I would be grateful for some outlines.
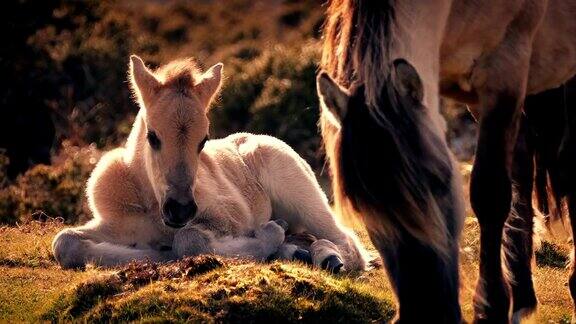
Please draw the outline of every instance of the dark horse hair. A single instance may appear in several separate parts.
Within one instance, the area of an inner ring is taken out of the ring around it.
[[[533,232],[534,222],[533,197],[537,198],[535,206],[545,217],[545,224],[548,228],[559,229],[553,223],[560,222],[564,227],[570,224],[572,233],[575,233],[576,201],[576,115],[573,111],[576,103],[576,77],[560,87],[526,97],[524,105],[524,112],[514,153],[512,176],[514,196],[512,208],[504,229],[504,255],[513,297],[513,312],[522,311],[524,317],[535,311],[537,303],[532,276],[533,250]],[[576,297],[576,275],[573,267],[569,283],[571,294]],[[570,223],[566,218],[570,216]]]
[[[341,85],[350,89],[347,102],[340,109],[333,107],[344,100],[334,100],[322,84],[331,78],[325,73],[318,78],[319,90],[326,106],[341,124],[337,126],[330,125],[328,112],[324,110],[321,121],[322,133],[332,173],[336,207],[340,206],[340,212],[355,215],[363,221],[373,242],[383,259],[400,305],[400,320],[409,323],[433,322],[452,323],[460,322],[458,267],[458,242],[461,223],[459,188],[455,188],[453,179],[456,175],[443,134],[438,132],[427,108],[423,106],[423,86],[416,69],[404,59],[390,60],[389,53],[394,37],[391,31],[394,19],[394,1],[333,0],[328,9],[322,67]]]
[[[322,67],[344,87],[349,87],[353,80],[361,80],[365,87],[368,102],[374,103],[384,85],[389,64],[386,60],[392,42],[391,33],[392,24],[395,16],[394,7],[394,0],[369,1],[345,0],[332,0],[328,9],[324,32],[324,42],[322,58]]]
[[[354,209],[361,212],[360,216],[372,230],[386,233],[386,239],[392,243],[404,232],[427,244],[436,243],[434,247],[443,253],[447,248],[448,240],[447,235],[452,235],[457,231],[452,223],[448,229],[445,218],[436,219],[428,216],[442,213],[438,208],[450,208],[449,201],[439,202],[450,194],[452,173],[447,149],[432,131],[421,116],[426,114],[426,108],[415,98],[400,95],[390,80],[379,95],[379,107],[367,107],[363,85],[355,90],[349,104],[350,108],[342,121],[338,163],[341,176],[340,186]],[[367,143],[367,139],[373,139],[373,143]],[[376,221],[369,217],[377,217]]]
[[[565,205],[564,199],[573,190],[576,184],[575,169],[576,165],[570,165],[575,158],[574,145],[573,141],[576,136],[576,120],[566,111],[576,104],[576,77],[561,87],[544,92],[535,96],[528,97],[525,106],[526,118],[531,130],[532,139],[535,152],[535,180],[536,206],[543,214],[549,217],[548,222],[562,222],[566,220],[568,211]],[[552,103],[554,108],[544,109]]]
[[[386,60],[393,37],[391,30],[394,18],[394,1],[374,1],[336,0],[331,2],[324,31],[325,37],[322,66],[341,85],[348,88],[355,82],[363,84],[363,99],[368,108],[354,129],[341,132],[342,138],[324,121],[320,121],[328,158],[331,163],[336,206],[342,206],[340,212],[346,214],[355,213],[372,227],[386,232],[389,239],[397,236],[397,229],[401,228],[441,253],[445,253],[451,240],[448,221],[450,212],[441,211],[443,197],[450,191],[452,168],[448,150],[445,143],[433,129],[433,122],[428,118],[420,100],[399,96],[392,71],[395,66]],[[364,148],[368,139],[373,139],[376,145]],[[422,83],[416,74],[409,82]],[[363,113],[358,111],[351,110],[352,115]],[[384,181],[379,183],[373,179]]]

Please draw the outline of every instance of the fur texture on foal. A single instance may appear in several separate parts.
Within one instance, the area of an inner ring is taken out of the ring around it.
[[[311,246],[314,264],[321,267],[326,259],[343,261],[345,269],[356,270],[365,268],[364,250],[353,233],[338,223],[309,165],[285,143],[273,137],[240,133],[221,139],[208,141],[209,121],[207,115],[209,108],[221,85],[223,64],[218,63],[202,74],[191,59],[175,61],[152,72],[138,56],[131,56],[130,83],[140,109],[125,146],[108,152],[99,162],[88,182],[87,196],[94,218],[87,224],[61,231],[53,241],[54,255],[63,268],[81,267],[88,263],[110,266],[147,258],[156,261],[207,253],[264,260],[279,251],[296,251],[296,246],[285,242],[285,229],[290,228],[291,232],[307,232],[318,238],[320,243]],[[290,259],[294,255],[282,255]]]

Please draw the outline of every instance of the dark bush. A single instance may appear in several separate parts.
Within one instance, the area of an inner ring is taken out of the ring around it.
[[[87,220],[90,216],[85,197],[85,185],[91,171],[100,157],[99,151],[93,146],[83,148],[75,147],[65,143],[61,153],[55,158],[53,165],[37,165],[16,179],[13,184],[0,189],[0,223],[13,224],[19,221],[24,222],[32,220],[44,220],[48,218],[62,218],[67,223],[73,223],[80,219]]]

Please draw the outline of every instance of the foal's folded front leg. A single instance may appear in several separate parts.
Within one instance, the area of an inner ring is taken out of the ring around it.
[[[268,257],[276,252],[284,240],[285,236],[285,229],[274,221],[269,221],[258,228],[254,233],[254,237],[248,236],[218,236],[213,232],[196,225],[191,225],[184,228],[177,232],[174,239],[174,249],[178,257],[193,256],[208,253],[229,257],[239,257],[252,259],[260,261],[265,261]]]
[[[172,251],[168,250],[164,251],[145,248],[140,249],[105,241],[94,239],[99,236],[100,227],[80,226],[82,227],[68,228],[60,231],[53,240],[52,247],[55,259],[64,269],[73,268],[83,268],[88,264],[93,264],[98,266],[109,267],[121,265],[134,261],[150,260],[156,262],[162,262],[174,259]]]

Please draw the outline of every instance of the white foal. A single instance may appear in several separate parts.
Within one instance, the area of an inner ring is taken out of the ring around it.
[[[105,266],[111,266],[144,259],[159,261],[206,253],[264,260],[272,255],[292,259],[298,247],[284,242],[286,227],[292,233],[307,232],[319,238],[309,248],[314,265],[336,271],[343,267],[348,270],[365,269],[365,252],[353,232],[338,223],[309,165],[284,142],[269,136],[240,133],[221,139],[208,141],[208,109],[221,84],[222,64],[216,64],[202,75],[191,60],[174,61],[152,73],[137,56],[131,56],[131,83],[141,108],[125,147],[112,150],[100,160],[88,183],[87,194],[94,219],[82,226],[63,230],[53,240],[53,249],[56,260],[65,268],[81,267],[88,263]]]

